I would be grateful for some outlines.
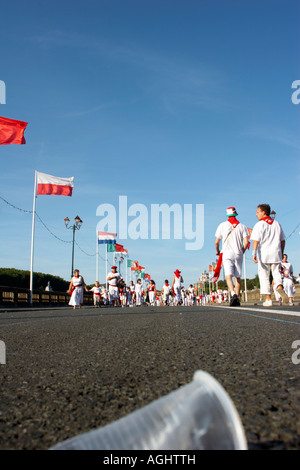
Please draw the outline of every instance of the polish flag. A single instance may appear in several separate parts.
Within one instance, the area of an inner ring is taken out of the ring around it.
[[[28,123],[26,122],[11,119],[3,117],[0,117],[0,145],[5,145],[14,143],[17,144],[25,144],[26,142],[24,136],[24,132]]]
[[[37,195],[53,195],[72,196],[72,192],[74,185],[74,177],[66,178],[57,177],[39,172],[37,172]]]

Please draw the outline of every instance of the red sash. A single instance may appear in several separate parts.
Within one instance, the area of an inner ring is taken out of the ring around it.
[[[72,291],[71,289],[70,295],[72,295],[75,289],[75,288],[83,286],[81,285],[83,284],[79,284],[75,286],[73,284],[72,289]]]

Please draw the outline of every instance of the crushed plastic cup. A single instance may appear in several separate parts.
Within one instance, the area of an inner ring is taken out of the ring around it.
[[[242,423],[234,404],[225,390],[211,375],[203,371],[197,371],[194,375],[192,382],[136,411],[112,423],[105,426],[74,437],[55,445],[51,450],[247,450],[247,443]]]

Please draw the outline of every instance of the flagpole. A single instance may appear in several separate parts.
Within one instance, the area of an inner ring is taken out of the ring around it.
[[[106,242],[106,291],[107,289],[107,274],[108,276],[107,269],[107,261],[108,263],[107,254],[107,248],[108,244]]]
[[[36,196],[37,198],[36,191],[37,175],[37,171],[35,170],[34,186],[33,205],[32,224],[31,245],[31,252],[30,273],[30,289],[29,300],[29,304],[32,305],[33,297],[33,268],[34,248],[34,241],[35,221],[36,201]]]
[[[247,302],[247,290],[246,275],[246,261],[245,252],[244,255],[244,281],[245,297],[245,302]]]
[[[99,252],[98,235],[96,230],[96,277],[96,281],[99,281]]]

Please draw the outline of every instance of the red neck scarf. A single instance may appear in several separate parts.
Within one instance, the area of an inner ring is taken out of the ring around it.
[[[269,216],[266,216],[260,219],[261,220],[262,220],[269,224],[269,225],[273,225],[271,224],[275,221]]]
[[[236,216],[230,216],[232,217],[228,217],[228,221],[235,227],[239,224],[239,221],[234,217]]]

